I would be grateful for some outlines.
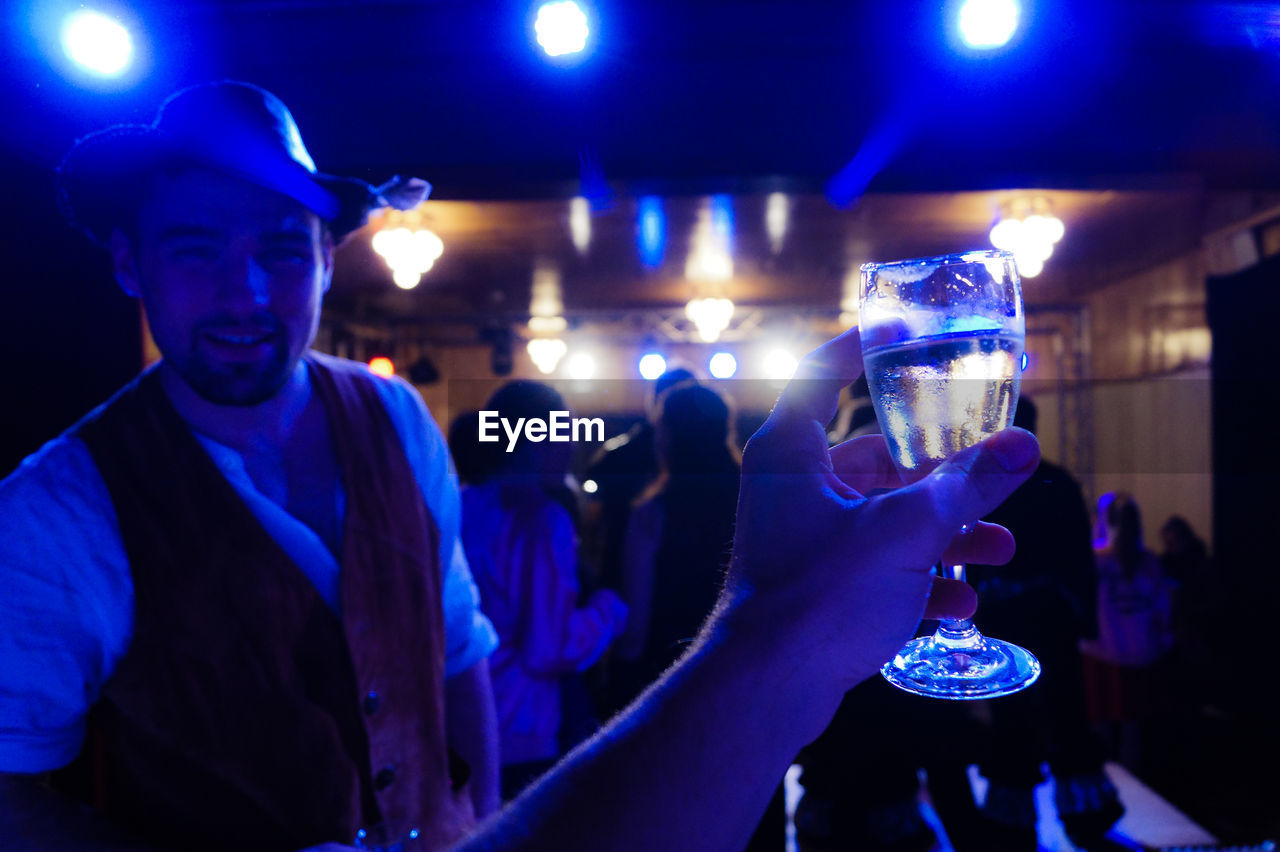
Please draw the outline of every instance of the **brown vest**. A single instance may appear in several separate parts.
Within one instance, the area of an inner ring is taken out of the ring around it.
[[[252,514],[169,403],[154,370],[143,374],[77,427],[111,494],[133,579],[136,612],[131,645],[103,690],[91,717],[95,750],[105,757],[105,810],[108,816],[147,839],[178,848],[296,849],[328,841],[351,842],[359,828],[383,822],[398,829],[420,828],[429,848],[441,848],[462,835],[473,822],[466,794],[451,784],[443,704],[444,648],[439,535],[374,382],[363,366],[311,353],[308,357],[312,381],[324,404],[346,495],[340,562],[340,619]]]

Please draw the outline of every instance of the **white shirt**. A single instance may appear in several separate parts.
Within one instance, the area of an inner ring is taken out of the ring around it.
[[[44,445],[0,483],[0,772],[35,773],[62,767],[76,756],[83,740],[87,713],[129,646],[133,625],[133,581],[109,493],[84,443],[65,434]],[[479,597],[460,544],[460,497],[444,439],[417,392],[401,379],[379,380],[376,384],[440,534],[447,677],[465,670],[494,651],[498,639],[488,619],[479,611]],[[197,436],[219,469],[269,533],[306,574],[332,608],[337,606],[339,563],[313,530],[256,489],[238,452],[202,436]],[[346,500],[340,485],[335,498],[342,518]]]

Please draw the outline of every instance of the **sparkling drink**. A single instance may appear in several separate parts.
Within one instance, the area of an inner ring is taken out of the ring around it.
[[[1010,425],[1018,398],[1025,337],[1025,320],[1020,279],[1011,252],[979,251],[944,256],[862,265],[859,295],[859,323],[865,368],[871,396],[888,449],[905,481],[923,478],[939,464]],[[882,669],[883,676],[896,687],[916,694],[949,699],[983,699],[1023,690],[1037,679],[1041,669],[1033,654],[1014,644],[983,636],[969,619],[942,619],[935,634],[910,640]],[[940,563],[934,567],[940,576],[964,580],[964,564]]]
[[[951,456],[1010,425],[1018,398],[1024,338],[1012,330],[963,331],[909,340],[869,349],[863,356],[873,403],[892,455],[900,470],[910,479],[918,478]]]

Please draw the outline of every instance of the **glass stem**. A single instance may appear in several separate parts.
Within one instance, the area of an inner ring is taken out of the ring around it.
[[[951,642],[963,643],[972,637],[977,637],[977,632],[970,617],[963,619],[941,619],[938,630],[938,635],[942,638]],[[964,582],[966,574],[964,563],[947,566],[940,564],[937,569],[938,575],[944,577]]]
[[[942,619],[935,635],[935,639],[953,647],[964,647],[976,645],[981,642],[981,637],[970,618],[963,619]],[[966,581],[966,567],[964,563],[948,565],[941,563],[936,568],[937,575],[962,582]],[[957,535],[963,539],[973,531],[973,524],[964,524]]]

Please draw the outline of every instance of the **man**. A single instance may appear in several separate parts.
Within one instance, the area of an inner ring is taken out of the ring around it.
[[[486,657],[496,645],[459,546],[459,497],[442,437],[408,384],[376,378],[361,366],[310,352],[333,267],[333,249],[379,202],[409,206],[425,197],[425,183],[401,182],[379,191],[357,181],[318,174],[283,103],[247,83],[222,82],[183,90],[169,99],[150,126],[113,128],[80,141],[60,170],[61,201],[71,220],[108,248],[119,285],[142,302],[163,360],[0,482],[0,772],[0,835],[24,848],[116,848],[136,841],[177,848],[300,848],[329,841],[352,842],[362,828],[396,838],[416,831],[432,849],[454,842],[496,804],[496,737]],[[79,753],[85,791],[108,820],[85,814],[31,777],[69,764]]]

